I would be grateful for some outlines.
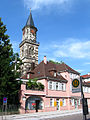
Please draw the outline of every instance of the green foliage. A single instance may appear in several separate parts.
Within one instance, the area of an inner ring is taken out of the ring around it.
[[[41,83],[36,81],[39,79],[35,78],[34,79],[30,79],[28,83],[27,81],[26,87],[27,89],[36,90],[44,90],[44,85]]]
[[[55,64],[61,64],[65,62],[62,61],[58,62],[52,61],[54,60],[49,60],[49,62],[51,62]]]
[[[17,80],[16,82],[16,78],[19,77],[20,74],[21,73],[14,70],[15,65],[16,64],[12,62],[15,61],[15,56],[17,56],[18,61],[20,61],[18,65],[17,64],[17,69],[19,69],[19,64],[20,66],[21,62],[19,59],[19,55],[17,54],[15,54],[13,53],[12,44],[10,44],[9,36],[6,34],[5,33],[7,30],[5,25],[3,25],[3,21],[2,23],[1,18],[0,19],[0,104],[4,103],[3,102],[3,97],[7,97],[8,104],[19,104],[18,94],[19,92],[20,86],[20,82],[19,84]]]

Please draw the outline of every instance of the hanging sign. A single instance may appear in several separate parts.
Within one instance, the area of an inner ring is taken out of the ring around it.
[[[80,79],[81,78],[76,78],[72,80],[72,93],[81,92]]]

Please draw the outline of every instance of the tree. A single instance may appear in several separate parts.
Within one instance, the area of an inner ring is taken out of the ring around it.
[[[5,25],[3,25],[3,22],[2,22],[0,17],[0,106],[3,102],[3,97],[7,97],[8,104],[19,104],[19,99],[18,95],[20,87],[20,82],[19,84],[17,80],[16,82],[16,78],[19,77],[20,73],[19,71],[19,73],[14,70],[15,63],[14,65],[13,61],[15,60],[15,57],[16,55],[19,61],[19,57],[18,54],[15,54],[13,53],[12,44],[10,44],[10,40],[8,35],[6,34],[5,34],[7,30]],[[19,65],[17,65],[18,70],[19,69]],[[21,64],[21,60],[20,63],[18,64]]]
[[[51,60],[48,61],[51,62],[55,64],[61,64],[65,62],[62,61],[58,62]]]
[[[34,90],[42,90],[40,91],[44,90],[44,85],[41,83],[36,81],[38,81],[38,78],[33,78],[35,79],[29,79],[29,80],[26,85],[26,87],[29,91],[29,89]]]

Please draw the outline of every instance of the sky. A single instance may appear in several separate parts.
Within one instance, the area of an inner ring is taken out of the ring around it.
[[[13,46],[13,49],[16,54],[16,52],[20,53],[19,44],[21,43],[22,39],[22,29],[25,25],[28,17],[30,13],[30,7],[31,9],[34,22],[34,23],[38,30],[37,35],[37,41],[40,42],[39,51],[39,62],[41,62],[42,61],[44,56],[47,56],[47,60],[52,60],[60,62],[61,61],[65,62],[68,65],[74,69],[81,73],[81,75],[86,74],[90,71],[90,0],[0,0],[0,17],[1,17],[4,24],[6,25],[7,29],[7,33],[10,37],[10,40]]]

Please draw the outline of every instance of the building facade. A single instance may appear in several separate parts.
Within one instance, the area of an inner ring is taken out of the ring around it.
[[[21,106],[20,112],[23,113],[39,112],[54,111],[70,110],[77,109],[81,109],[82,105],[81,104],[81,93],[72,93],[72,81],[75,77],[76,78],[80,77],[80,74],[76,71],[64,63],[59,64],[55,64],[51,62],[46,61],[46,57],[44,57],[44,61],[41,62],[33,71],[29,71],[26,75],[22,77],[22,80],[23,82],[21,86],[21,94],[20,98]],[[39,90],[27,89],[26,85],[30,78],[31,79],[35,79],[33,78],[37,78],[37,82],[39,82],[43,84],[44,86],[44,90]],[[90,108],[90,85],[84,85],[87,86],[89,88],[89,92],[84,92],[85,96],[88,100],[88,105]]]
[[[81,93],[73,93],[72,90],[72,81],[74,78],[78,78],[80,77],[80,73],[79,73],[64,63],[58,64],[56,64],[52,62],[48,62],[46,56],[45,56],[43,61],[42,62],[38,64],[38,50],[39,44],[36,40],[36,37],[37,29],[34,24],[31,12],[25,26],[24,27],[22,30],[23,32],[23,36],[22,41],[20,44],[20,57],[23,63],[22,68],[22,74],[21,81],[22,81],[20,93],[20,101],[21,105],[20,109],[20,113],[27,113],[38,112],[55,111],[70,110],[77,109],[81,109],[82,105],[81,104]],[[88,105],[90,108],[90,84],[83,82],[83,89],[88,89],[88,93],[84,91],[85,96],[88,100]],[[41,89],[39,85],[39,88],[40,89],[37,89],[37,85],[34,80],[35,85],[31,86],[30,87],[30,82],[34,81],[33,80],[33,79],[37,79],[36,82],[40,85],[41,84],[44,86],[44,89]],[[29,82],[29,86],[28,84]],[[36,89],[35,87],[36,85]]]

